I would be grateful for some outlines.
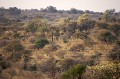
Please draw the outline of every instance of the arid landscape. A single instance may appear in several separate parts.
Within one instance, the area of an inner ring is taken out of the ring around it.
[[[86,10],[80,10],[73,8],[69,10],[58,10],[53,6],[49,6],[45,8],[37,9],[20,9],[16,7],[11,7],[7,9],[3,7],[0,8],[0,79],[120,79],[120,12],[118,12],[114,9],[109,9],[102,12],[97,12]]]

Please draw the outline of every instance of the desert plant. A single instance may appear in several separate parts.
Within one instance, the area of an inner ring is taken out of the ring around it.
[[[102,22],[98,22],[97,21],[96,26],[102,29],[106,29],[109,25],[106,23]]]
[[[97,36],[98,39],[102,42],[104,42],[108,44],[108,43],[112,43],[115,42],[116,38],[109,30],[101,29],[103,30],[98,31]]]
[[[93,79],[119,79],[120,78],[119,74],[120,76],[120,64],[118,63],[119,64],[112,63],[108,63],[110,64],[98,65],[88,68],[92,71],[91,75]]]
[[[20,33],[17,32],[13,34],[14,39],[15,38],[19,38],[20,37]]]
[[[10,59],[11,57],[13,61],[15,58],[15,60],[19,58],[21,58],[21,57],[23,54],[24,53],[20,52],[24,50],[23,44],[22,46],[19,42],[12,42],[10,43],[4,47],[4,51],[6,51],[9,55],[10,53]],[[16,56],[20,56],[18,57],[14,57]],[[18,55],[18,54],[19,54],[20,55]]]
[[[10,61],[9,63],[0,53],[0,73],[5,69],[9,68],[11,64],[10,65]]]
[[[109,54],[107,56],[110,60],[115,61],[120,61],[120,51],[119,46],[117,46],[112,49],[114,50],[111,50]]]
[[[86,66],[85,66],[78,64],[76,65],[75,65],[69,69],[68,68],[68,72],[67,70],[62,76],[62,79],[81,79],[82,78],[82,74],[85,72]]]
[[[42,39],[35,42],[35,47],[38,49],[43,48],[47,43],[48,45],[49,41],[45,39]]]
[[[120,25],[118,24],[113,24],[108,27],[108,28],[116,34],[116,36],[119,36],[120,32]]]
[[[48,76],[53,79],[55,79],[56,75],[59,71],[58,67],[56,65],[58,61],[53,58],[51,58],[49,59],[42,64],[41,67],[41,71],[44,73],[48,73],[49,75]]]
[[[37,65],[35,64],[24,64],[24,65],[23,69],[27,71],[36,71],[37,69]]]
[[[78,44],[77,45],[73,45],[70,49],[71,51],[76,52],[84,51],[85,47],[84,49],[84,45]]]
[[[45,19],[37,18],[35,19],[34,19],[30,22],[28,24],[26,28],[26,31],[29,32],[35,33],[36,31],[43,32],[47,30],[47,25],[48,27],[47,20]]]
[[[77,20],[77,27],[78,29],[84,31],[82,30],[87,30],[93,27],[95,23],[95,21],[94,21],[90,18],[89,14],[84,14],[80,16],[79,16]]]

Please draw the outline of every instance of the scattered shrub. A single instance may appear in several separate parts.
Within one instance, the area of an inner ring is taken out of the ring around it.
[[[108,43],[112,43],[115,42],[116,38],[109,30],[101,29],[103,30],[98,31],[97,36],[98,39],[102,42]]]
[[[38,40],[35,44],[35,47],[38,49],[43,48],[45,45],[49,43],[49,41],[45,39],[40,39],[42,40]]]
[[[108,58],[111,60],[115,61],[119,61],[120,59],[120,50],[118,46],[117,48],[115,48],[108,54]]]
[[[91,74],[92,78],[95,79],[119,79],[120,77],[119,75],[120,71],[120,64],[110,63],[111,64],[98,65],[88,68],[92,71]]]
[[[35,64],[24,64],[24,70],[31,71],[36,71],[37,69],[37,65]]]
[[[116,36],[119,36],[120,34],[120,25],[118,24],[113,24],[108,27],[108,28],[116,34]]]
[[[17,32],[13,34],[14,39],[15,38],[19,38],[20,37],[20,33],[17,33]]]
[[[23,56],[23,52],[24,48],[23,45],[22,45],[18,42],[12,42],[10,43],[3,48],[3,49],[6,53],[4,54],[8,54],[8,57],[6,57],[10,60],[11,58],[13,62],[15,59],[15,61],[19,59]]]
[[[70,49],[70,51],[78,52],[83,51],[85,50],[83,49],[85,49],[83,45],[79,44],[75,44],[77,45],[73,45]]]
[[[0,73],[5,69],[6,69],[10,67],[10,62],[8,62],[1,54],[0,56]]]
[[[86,66],[85,66],[78,64],[76,65],[75,65],[69,69],[67,70],[68,71],[63,74],[61,79],[81,79],[82,75],[85,71],[86,70]]]
[[[105,23],[100,22],[96,23],[96,26],[102,29],[107,29],[108,26],[110,26],[106,23]]]

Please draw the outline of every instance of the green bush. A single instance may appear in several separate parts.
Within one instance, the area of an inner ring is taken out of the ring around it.
[[[17,33],[17,32],[13,34],[14,39],[15,38],[19,38],[20,37],[20,33]]]
[[[49,43],[49,41],[45,39],[40,39],[42,40],[38,40],[35,44],[35,48],[39,49],[44,47],[45,45]]]
[[[62,79],[81,79],[82,75],[85,71],[86,70],[86,66],[85,66],[78,64],[76,65],[75,65],[69,69],[68,68],[68,72],[67,70],[64,74],[63,72]]]

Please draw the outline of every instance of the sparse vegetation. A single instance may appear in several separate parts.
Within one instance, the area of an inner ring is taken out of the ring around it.
[[[113,9],[107,10],[104,12],[95,12],[87,10],[85,11],[72,8],[69,10],[57,10],[57,8],[52,6],[48,6],[47,8],[38,10],[38,9],[25,10],[19,9],[15,7],[12,7],[8,9],[0,8],[0,79],[120,79],[119,74],[120,76],[120,14]]]

